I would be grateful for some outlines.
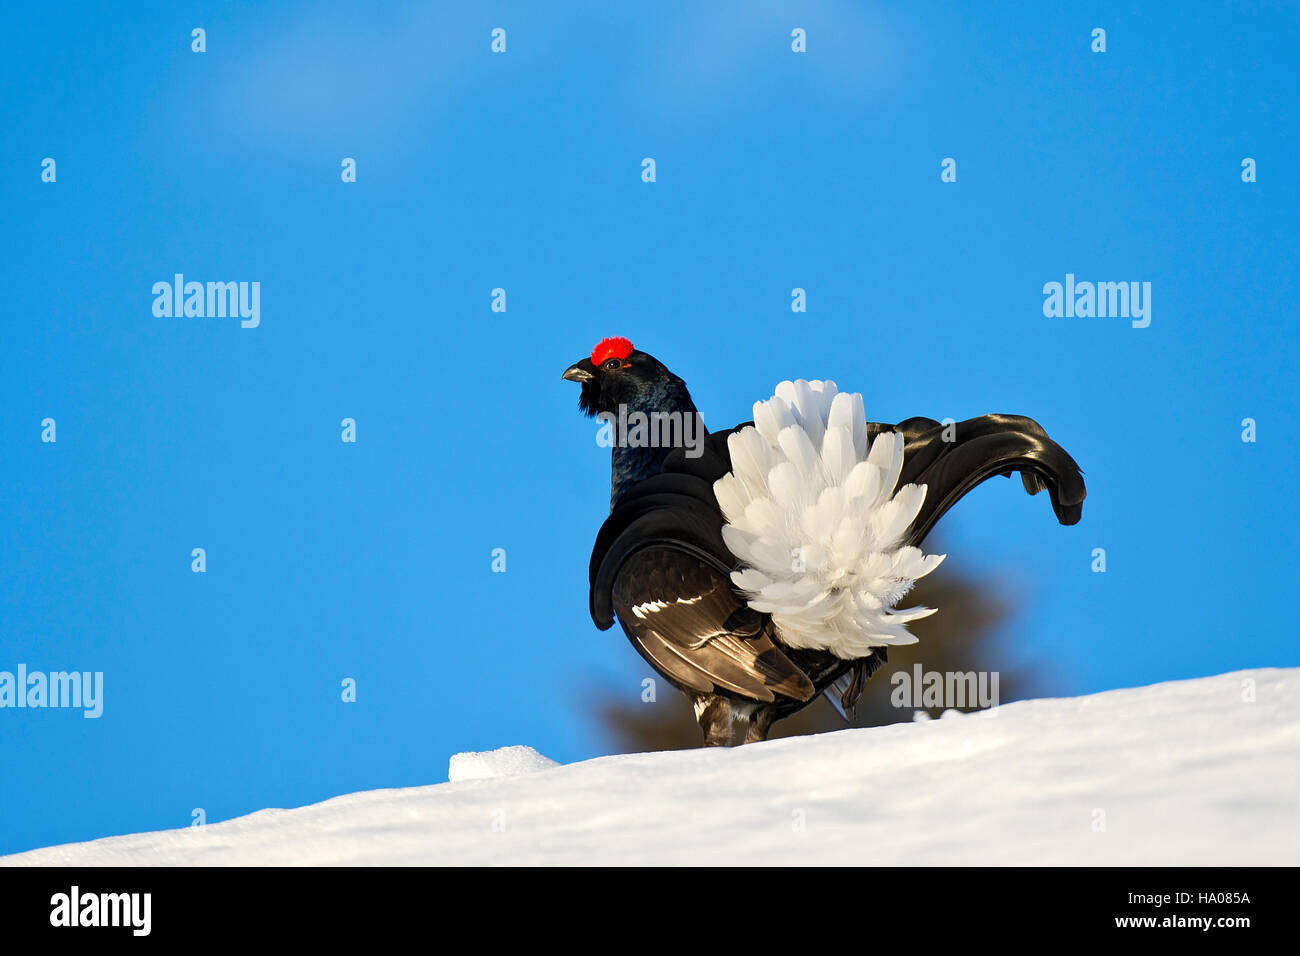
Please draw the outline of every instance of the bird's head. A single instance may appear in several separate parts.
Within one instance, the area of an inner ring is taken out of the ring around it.
[[[620,404],[630,410],[648,410],[666,395],[679,391],[685,395],[684,383],[653,356],[635,349],[628,339],[620,337],[602,339],[593,350],[589,358],[584,358],[570,366],[562,375],[563,379],[580,383],[579,408],[589,417],[603,412],[617,415]]]

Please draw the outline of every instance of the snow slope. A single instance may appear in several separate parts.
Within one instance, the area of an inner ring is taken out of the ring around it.
[[[973,715],[769,742],[740,748],[616,756],[560,767],[524,747],[455,757],[451,784],[356,793],[295,810],[270,809],[222,823],[66,845],[0,858],[5,865],[510,864],[1147,864],[1295,864],[1300,861],[1300,669],[1265,669],[1073,698],[1007,704],[991,716]]]

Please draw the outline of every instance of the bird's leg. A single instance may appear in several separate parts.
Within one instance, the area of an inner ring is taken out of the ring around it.
[[[704,746],[730,746],[733,732],[733,723],[730,704],[725,697],[711,697],[696,700],[696,709],[698,721],[704,734]]]
[[[776,707],[759,707],[750,717],[747,732],[743,743],[749,743],[765,741],[776,716]]]

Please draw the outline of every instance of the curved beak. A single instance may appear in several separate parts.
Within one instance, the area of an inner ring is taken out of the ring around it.
[[[590,381],[594,378],[594,369],[589,358],[585,358],[580,361],[570,366],[562,375],[562,379],[580,383],[584,383]]]

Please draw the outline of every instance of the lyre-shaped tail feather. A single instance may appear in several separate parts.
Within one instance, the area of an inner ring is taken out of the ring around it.
[[[871,425],[868,432],[892,430],[902,433],[905,439],[904,465],[898,484],[915,483],[927,485],[926,501],[908,533],[907,544],[918,545],[938,521],[964,495],[990,477],[1020,472],[1026,492],[1033,495],[1047,489],[1059,523],[1069,525],[1079,522],[1086,490],[1079,464],[1032,419],[1017,415],[991,414],[947,426],[927,418],[911,418],[895,426]]]

